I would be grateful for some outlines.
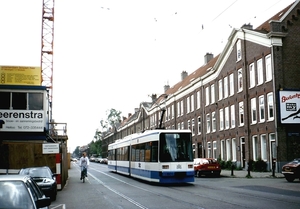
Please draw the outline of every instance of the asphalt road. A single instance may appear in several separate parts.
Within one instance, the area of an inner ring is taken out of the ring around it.
[[[234,176],[232,176],[230,171],[223,171],[221,178],[196,178],[194,183],[181,185],[173,185],[165,186],[149,184],[129,177],[109,172],[106,165],[95,163],[91,163],[88,172],[88,179],[84,184],[80,179],[80,171],[77,164],[72,163],[67,184],[63,190],[58,192],[57,200],[52,203],[50,208],[54,209],[65,208],[69,209],[82,208],[88,209],[93,208],[119,209],[152,208],[192,209],[193,208],[202,209],[214,208],[212,209],[227,208],[270,208],[274,209],[279,208],[300,209],[300,181],[296,180],[292,183],[288,183],[279,173],[274,177],[270,176],[271,173],[252,173],[253,178],[249,178],[243,177],[245,173],[234,171]]]

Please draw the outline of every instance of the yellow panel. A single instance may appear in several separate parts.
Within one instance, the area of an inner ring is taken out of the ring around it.
[[[41,68],[39,67],[19,66],[0,66],[0,85],[41,85]]]

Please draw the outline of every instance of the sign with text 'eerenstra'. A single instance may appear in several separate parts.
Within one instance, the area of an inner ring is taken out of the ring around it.
[[[41,68],[39,67],[16,66],[0,66],[0,85],[41,85]]]
[[[0,132],[5,132],[3,131],[10,132],[43,132],[44,130],[45,122],[44,111],[42,110],[0,110]]]

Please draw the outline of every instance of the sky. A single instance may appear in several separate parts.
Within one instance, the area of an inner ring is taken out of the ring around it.
[[[165,84],[172,86],[180,81],[182,71],[192,73],[204,64],[204,57],[205,53],[211,53],[215,56],[221,53],[227,42],[229,36],[233,29],[249,23],[255,28],[284,8],[294,2],[294,0],[188,0],[55,0],[54,15],[53,78],[53,120],[60,123],[67,123],[68,145],[70,153],[78,146],[86,145],[92,141],[96,130],[101,130],[100,121],[107,118],[106,111],[112,108],[122,112],[122,116],[127,117],[129,113],[134,113],[134,109],[139,107],[141,102],[151,102],[149,95],[163,93]],[[0,0],[0,66],[40,66],[41,58],[42,0]]]

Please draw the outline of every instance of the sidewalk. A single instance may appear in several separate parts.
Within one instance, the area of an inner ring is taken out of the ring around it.
[[[247,178],[246,176],[248,175],[248,171],[244,170],[233,170],[233,175],[231,175],[231,170],[222,170],[221,172],[221,176],[224,177],[241,178]],[[272,172],[250,172],[250,175],[252,178],[284,178],[284,175],[281,173],[279,173],[275,172],[275,176],[273,177]]]

